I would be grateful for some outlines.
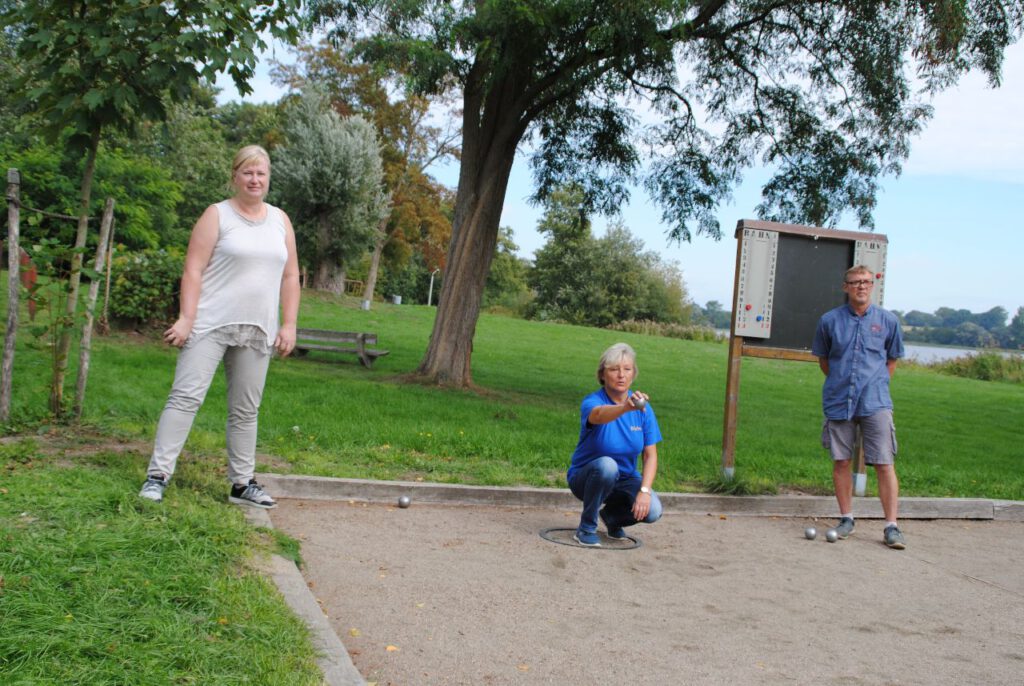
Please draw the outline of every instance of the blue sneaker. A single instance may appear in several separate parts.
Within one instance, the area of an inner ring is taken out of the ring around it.
[[[587,532],[581,529],[577,529],[573,536],[573,539],[583,546],[592,547],[600,547],[600,540],[596,532]]]
[[[609,525],[605,517],[605,510],[600,510],[599,515],[603,523],[606,525],[608,538],[616,540],[623,540],[627,538],[626,532],[623,527]]]

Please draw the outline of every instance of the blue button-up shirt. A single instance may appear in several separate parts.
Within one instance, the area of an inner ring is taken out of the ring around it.
[[[824,313],[819,321],[812,346],[812,354],[828,360],[829,369],[822,391],[822,400],[825,416],[830,419],[847,420],[857,417],[869,416],[881,410],[893,408],[889,387],[888,360],[900,359],[904,354],[901,329],[897,317],[888,311],[870,304],[864,315],[859,316],[846,304]]]

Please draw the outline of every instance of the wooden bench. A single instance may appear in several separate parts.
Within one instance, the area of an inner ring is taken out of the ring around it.
[[[319,351],[356,354],[365,368],[370,368],[376,358],[389,354],[389,350],[372,349],[368,346],[377,346],[377,335],[373,333],[343,332],[327,330],[299,328],[297,332],[297,342],[293,353],[299,356],[304,356],[310,351]]]

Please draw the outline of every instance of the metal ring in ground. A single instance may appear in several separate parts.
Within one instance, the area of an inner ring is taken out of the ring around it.
[[[575,532],[576,528],[549,528],[540,531],[540,536],[550,542],[580,548],[596,548],[604,550],[632,550],[642,546],[642,541],[638,538],[627,534],[625,539],[612,539],[603,534],[598,534],[601,540],[601,546],[584,546],[573,539],[571,535],[565,536],[555,535],[562,532]]]

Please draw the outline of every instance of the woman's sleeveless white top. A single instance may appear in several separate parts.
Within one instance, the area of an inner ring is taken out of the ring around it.
[[[227,200],[216,204],[219,218],[219,235],[210,260],[203,273],[196,319],[191,334],[196,340],[213,332],[229,335],[228,344],[269,348],[276,338],[279,326],[280,292],[283,272],[287,261],[286,233],[283,211],[268,204],[265,218],[257,223],[240,215]],[[258,340],[260,332],[264,337],[262,341],[252,339],[254,333]]]

